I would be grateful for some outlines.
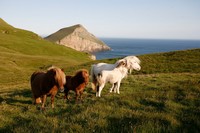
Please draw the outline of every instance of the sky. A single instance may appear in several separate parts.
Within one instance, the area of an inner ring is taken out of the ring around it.
[[[98,37],[117,38],[137,38],[160,39],[194,39],[200,40],[200,0],[0,0],[0,18],[4,19],[6,22],[15,27],[32,31],[41,36],[47,36],[57,31],[62,28],[71,26],[77,24],[81,24],[91,33]]]

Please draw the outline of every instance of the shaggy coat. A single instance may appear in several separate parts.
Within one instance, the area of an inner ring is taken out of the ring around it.
[[[41,72],[43,71],[35,72],[31,75],[31,88],[33,96],[33,103],[35,104],[42,103],[42,109],[44,109],[44,107],[46,100],[47,95],[51,95],[51,100],[52,108],[54,108],[54,98],[57,93],[58,90],[64,91],[64,85],[66,82],[65,75],[63,71],[60,68],[52,67],[53,68],[49,68],[47,72]]]
[[[140,60],[135,56],[128,56],[124,58],[117,61],[116,62],[115,64],[111,64],[103,63],[93,64],[91,67],[91,78],[93,91],[94,89],[95,91],[98,85],[97,78],[98,74],[102,72],[104,70],[112,70],[118,66],[121,62],[125,62],[126,63],[126,67],[130,72],[130,74],[133,69],[134,69],[138,71],[141,69],[140,62]]]
[[[69,100],[68,94],[70,90],[71,90],[75,91],[76,95],[76,102],[78,102],[79,95],[81,100],[82,100],[82,96],[84,89],[88,83],[89,81],[89,74],[87,70],[83,69],[81,70],[80,70],[73,76],[66,76],[66,84],[64,85],[65,89],[64,91],[65,95],[64,99],[65,98],[66,99],[67,98]]]
[[[126,63],[122,62],[120,62],[118,66],[112,70],[104,70],[100,73],[98,74],[97,78],[98,84],[97,89],[96,96],[99,97],[101,96],[101,92],[107,82],[111,83],[112,84],[112,88],[111,86],[110,91],[111,93],[113,88],[115,89],[113,90],[119,94],[119,90],[121,81],[127,74],[128,70],[126,67]]]

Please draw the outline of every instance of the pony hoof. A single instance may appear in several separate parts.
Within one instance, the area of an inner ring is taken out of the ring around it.
[[[45,111],[46,110],[45,107],[40,107],[41,112],[42,111]]]

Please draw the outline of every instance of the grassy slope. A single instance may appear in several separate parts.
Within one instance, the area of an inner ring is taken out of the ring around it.
[[[85,53],[78,52],[69,48],[52,43],[42,39],[42,38],[37,35],[33,33],[28,31],[15,28],[9,25],[1,19],[0,21],[0,74],[1,72],[0,79],[0,86],[1,90],[4,88],[8,88],[14,85],[18,86],[18,85],[22,84],[22,85],[27,83],[30,75],[33,71],[46,66],[55,65],[67,69],[68,67],[90,61],[89,56]]]
[[[0,58],[1,62],[0,68],[1,74],[5,71],[9,73],[1,77],[0,110],[0,132],[73,132],[132,132],[200,132],[200,77],[200,49],[183,51],[143,55],[139,56],[142,62],[142,70],[139,72],[134,72],[121,82],[120,95],[107,93],[110,85],[106,85],[102,93],[102,98],[96,98],[94,92],[90,90],[90,85],[85,89],[84,96],[84,102],[80,104],[75,104],[74,98],[69,102],[63,100],[63,94],[59,93],[56,97],[55,102],[55,110],[50,109],[50,99],[48,98],[46,111],[42,112],[36,109],[36,106],[31,104],[31,94],[28,79],[30,72],[41,67],[45,67],[51,64],[55,64],[66,67],[65,74],[72,74],[78,69],[83,68],[90,69],[91,64],[98,62],[104,62],[113,63],[118,59],[112,59],[83,63],[80,56],[76,57],[67,55],[67,62],[63,62],[65,55],[62,53],[57,53],[56,56],[41,52],[39,54],[18,52],[19,50],[3,47],[1,47],[1,54]],[[71,92],[70,95],[73,97],[75,93]],[[70,60],[75,63],[70,63]],[[17,86],[12,85],[17,84]]]
[[[80,104],[75,104],[74,93],[71,91],[72,100],[69,102],[63,100],[63,94],[59,93],[56,97],[56,109],[52,110],[50,107],[50,99],[48,98],[47,108],[45,112],[38,111],[35,106],[31,104],[31,96],[30,87],[23,87],[14,91],[7,90],[1,93],[0,98],[1,103],[0,106],[1,110],[0,117],[0,131],[9,132],[33,132],[29,130],[33,128],[35,132],[88,132],[169,132],[199,132],[200,119],[200,63],[199,59],[200,55],[200,49],[192,50],[155,54],[138,56],[142,61],[142,71],[133,73],[123,80],[120,90],[120,95],[107,93],[110,85],[106,85],[102,93],[102,98],[96,98],[94,92],[90,90],[90,86],[87,87],[84,93],[84,102]],[[73,74],[77,69],[86,68],[89,70],[91,64],[102,61],[95,61],[72,67],[66,70],[66,74]],[[114,63],[117,59],[102,60],[103,62]]]

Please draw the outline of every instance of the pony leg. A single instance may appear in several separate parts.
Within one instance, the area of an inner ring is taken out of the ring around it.
[[[117,82],[113,84],[114,93],[116,93],[117,83]]]
[[[97,89],[97,81],[95,77],[93,77],[93,81],[91,82],[92,84],[92,89],[95,90]]]
[[[119,90],[121,81],[118,81],[117,84],[117,93],[120,94]]]
[[[83,90],[82,92],[81,90],[80,95],[80,100],[82,101]]]
[[[105,85],[106,84],[101,84],[103,85],[99,86],[99,88],[97,92],[96,93],[96,97],[101,97],[101,92]]]
[[[47,95],[43,95],[42,98],[42,108],[44,111],[45,107],[45,104]]]
[[[90,72],[91,74],[91,86],[93,90],[96,90],[97,88],[97,81],[96,77],[94,73],[94,67],[97,65],[92,65],[91,68]]]
[[[79,91],[76,91],[76,104],[78,102],[78,98],[80,95]]]
[[[67,88],[64,92],[65,94],[64,99],[70,100],[68,96],[69,90]]]
[[[115,86],[115,84],[112,84],[112,87],[110,89],[110,93],[112,93],[113,89]]]
[[[35,103],[37,104],[42,103],[41,98],[39,97],[35,99]]]
[[[115,84],[114,91],[115,94],[117,92],[118,84]]]
[[[99,85],[97,85],[96,92],[96,97],[98,97],[99,93],[98,95],[99,91]]]
[[[54,99],[55,95],[53,93],[51,96],[51,105],[54,110]]]
[[[132,69],[129,69],[129,73],[131,74],[132,73]]]

